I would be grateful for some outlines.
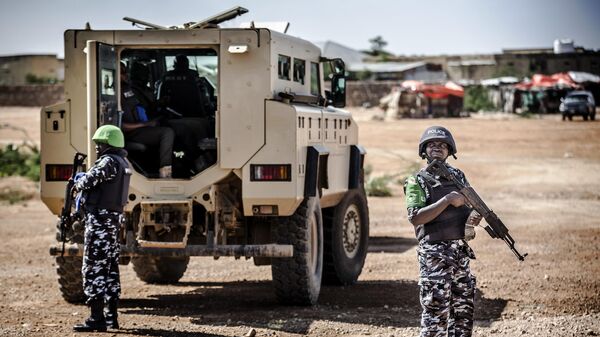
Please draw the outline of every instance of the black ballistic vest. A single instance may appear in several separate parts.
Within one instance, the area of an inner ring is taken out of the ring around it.
[[[456,207],[449,205],[441,214],[431,221],[423,225],[416,226],[415,231],[418,240],[424,239],[428,242],[435,242],[447,240],[463,239],[465,234],[465,224],[470,212],[470,208],[464,205],[460,207]],[[427,206],[433,204],[441,199],[450,192],[454,191],[458,192],[460,190],[451,182],[441,177],[439,178],[440,184],[434,187],[427,179],[424,179],[425,183],[429,189],[430,193],[430,197],[427,202]]]
[[[124,206],[127,202],[128,191],[131,173],[128,164],[121,155],[113,154],[103,154],[109,156],[119,163],[119,167],[117,175],[114,179],[100,183],[95,187],[89,190],[86,202],[86,210],[90,211],[94,211],[98,209],[105,209],[116,212],[122,212]]]

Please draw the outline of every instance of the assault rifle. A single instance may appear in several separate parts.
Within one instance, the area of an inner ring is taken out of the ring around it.
[[[74,157],[71,176],[67,183],[65,195],[64,203],[59,220],[60,239],[62,243],[61,258],[64,254],[65,250],[65,245],[67,238],[67,232],[72,229],[74,223],[81,220],[81,215],[78,213],[72,213],[74,197],[75,176],[83,166],[84,161],[87,156],[84,154],[77,152]]]
[[[481,214],[488,224],[489,225],[484,228],[491,237],[497,239],[501,239],[505,242],[520,261],[524,261],[524,259],[528,254],[526,253],[522,255],[519,253],[515,247],[515,240],[508,234],[509,230],[498,217],[484,202],[475,191],[472,187],[466,185],[461,182],[450,172],[445,164],[438,160],[434,160],[427,166],[426,171],[435,176],[443,177],[453,183],[459,188],[459,192],[464,196],[469,204],[480,214]]]

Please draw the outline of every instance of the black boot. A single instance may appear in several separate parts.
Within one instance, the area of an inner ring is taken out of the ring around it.
[[[78,324],[73,327],[73,330],[77,332],[90,332],[97,331],[102,332],[107,331],[107,327],[103,311],[104,309],[104,299],[97,299],[89,302],[89,305],[91,310],[91,314],[89,318],[87,318],[83,324]]]
[[[118,304],[118,300],[116,299],[110,299],[107,305],[107,309],[105,313],[106,324],[108,328],[115,329],[119,329],[119,326],[117,318],[118,318],[118,310],[117,312]]]

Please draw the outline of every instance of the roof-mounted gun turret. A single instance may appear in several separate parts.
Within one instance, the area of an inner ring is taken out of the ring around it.
[[[160,29],[164,30],[171,29],[197,29],[217,27],[220,23],[231,20],[246,13],[248,13],[248,9],[238,6],[237,6],[205,19],[194,23],[186,23],[181,26],[175,26],[167,27],[159,25],[145,21],[133,18],[128,17],[124,17],[123,20],[130,22],[134,25],[139,25],[144,26],[148,29]]]

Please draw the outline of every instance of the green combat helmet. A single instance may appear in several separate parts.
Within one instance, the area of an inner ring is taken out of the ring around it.
[[[104,125],[97,129],[92,139],[94,141],[98,143],[102,143],[107,144],[113,147],[120,148],[124,148],[124,136],[120,128],[113,125]]]

